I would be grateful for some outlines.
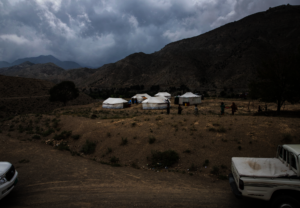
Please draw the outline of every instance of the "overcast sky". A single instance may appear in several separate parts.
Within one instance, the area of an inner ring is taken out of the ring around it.
[[[254,13],[267,10],[268,8],[284,4],[299,5],[300,0],[0,0],[0,61],[6,61],[11,62],[19,58],[32,57],[42,55],[52,55],[64,61],[70,60],[92,66],[98,66],[117,61],[135,52],[152,53],[159,50],[169,43],[178,40],[199,35],[229,22],[237,20]]]

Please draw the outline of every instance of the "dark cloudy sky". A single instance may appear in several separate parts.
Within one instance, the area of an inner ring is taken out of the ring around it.
[[[159,50],[167,44],[180,39],[196,36],[232,21],[238,20],[250,14],[267,10],[268,8],[288,3],[292,5],[300,4],[300,0],[0,0],[0,61],[7,61],[11,62],[17,59],[42,55],[53,55],[62,60],[71,60],[88,65],[95,66],[117,61],[135,52],[152,53]]]

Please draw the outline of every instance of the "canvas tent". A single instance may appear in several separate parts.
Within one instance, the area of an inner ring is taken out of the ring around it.
[[[168,103],[167,101],[168,99],[164,97],[160,96],[156,97],[151,97],[147,99],[142,102],[142,108],[145,109],[166,109],[167,107],[167,103]]]
[[[142,93],[144,94],[137,94],[131,98],[136,98],[138,102],[139,103],[140,103],[144,100],[150,98],[151,96],[146,93]]]
[[[128,103],[129,102],[121,98],[110,98],[106,99],[102,104],[102,107],[105,108],[117,109],[121,109],[127,107]]]
[[[184,94],[179,97],[179,104],[185,105],[189,105],[200,104],[201,102],[201,95],[196,95],[191,92],[188,92]]]
[[[170,99],[171,98],[171,94],[170,94],[167,92],[160,92],[154,95],[157,97],[158,96],[162,96],[167,98]]]

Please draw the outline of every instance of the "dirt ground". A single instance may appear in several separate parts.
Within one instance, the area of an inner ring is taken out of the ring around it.
[[[172,105],[171,112],[168,116],[165,110],[142,110],[142,105],[136,105],[130,108],[115,110],[102,109],[100,102],[83,106],[70,106],[58,109],[49,114],[35,114],[16,116],[11,120],[0,123],[0,161],[10,161],[16,165],[20,173],[20,183],[9,197],[0,203],[4,203],[8,207],[50,207],[54,206],[63,207],[93,207],[97,206],[110,207],[146,206],[165,207],[239,207],[266,206],[263,202],[255,200],[236,200],[232,194],[226,177],[230,171],[230,163],[231,157],[274,157],[279,144],[300,142],[300,118],[292,113],[300,108],[300,105],[285,105],[285,112],[280,116],[273,116],[271,111],[257,115],[253,115],[257,110],[257,106],[265,103],[251,102],[244,100],[233,100],[207,99],[199,106],[199,115],[195,116],[193,112],[194,106],[183,107],[183,115],[177,115],[177,105]],[[179,162],[170,167],[150,169],[152,151],[165,151],[173,150],[179,154]],[[238,110],[235,115],[231,115],[230,109],[226,109],[225,116],[220,115],[220,104],[222,100],[228,107],[233,101],[238,105]],[[83,154],[81,150],[87,140],[96,144],[95,152],[91,154]],[[111,167],[111,158],[118,158],[120,167]],[[61,151],[57,150],[60,144],[66,144],[69,151]],[[56,135],[60,135],[64,131],[72,134],[58,140]],[[275,110],[277,106],[268,103],[268,110]],[[17,162],[27,158],[30,162],[25,164]],[[41,133],[50,129],[54,131],[48,135]],[[148,143],[150,138],[155,138],[153,144]],[[120,145],[125,138],[128,144]],[[191,171],[191,167],[197,168]]]

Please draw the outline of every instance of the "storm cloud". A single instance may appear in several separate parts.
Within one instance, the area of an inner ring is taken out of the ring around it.
[[[299,0],[181,0],[0,0],[0,61],[7,61],[11,62],[17,59],[42,55],[53,55],[63,61],[71,60],[85,65],[98,66],[117,61],[135,52],[152,53],[159,50],[167,44],[174,41],[199,35],[229,22],[235,21],[254,13],[266,10],[270,7],[286,4],[294,5],[299,4]]]

